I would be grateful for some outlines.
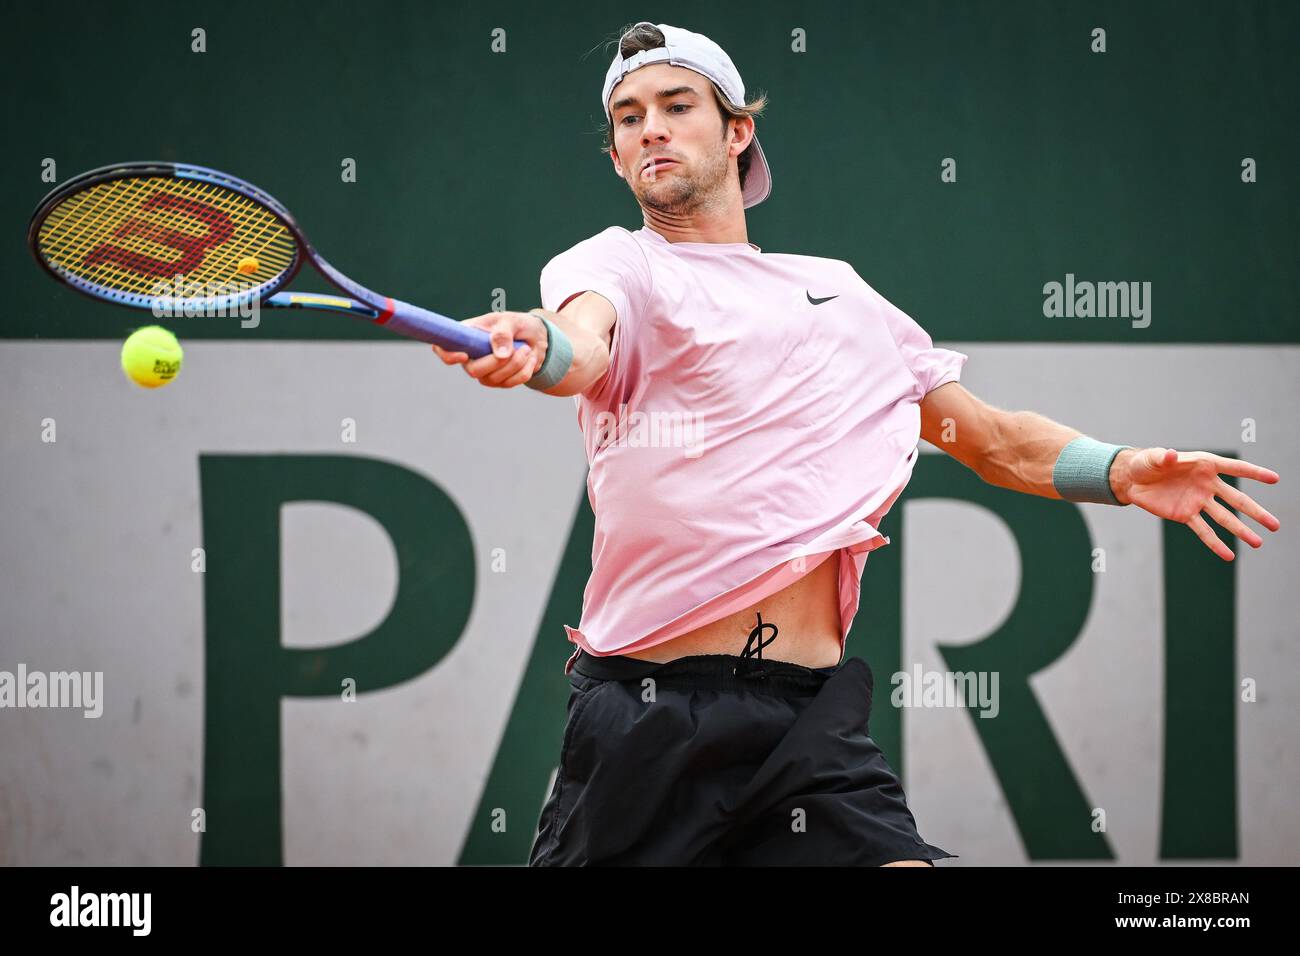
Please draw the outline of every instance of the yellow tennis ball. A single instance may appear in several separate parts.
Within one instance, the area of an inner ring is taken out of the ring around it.
[[[258,259],[251,257],[245,257],[238,262],[237,270],[239,274],[246,275],[251,275],[257,272],[260,266]]]
[[[164,328],[155,325],[139,328],[128,337],[123,346],[121,354],[121,365],[127,377],[142,387],[154,388],[167,384],[178,374],[182,363],[182,348],[174,335]]]

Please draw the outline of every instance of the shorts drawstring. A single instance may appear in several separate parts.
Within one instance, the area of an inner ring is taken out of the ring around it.
[[[750,633],[745,646],[740,655],[741,659],[733,669],[733,676],[749,679],[764,679],[766,675],[761,667],[750,667],[745,664],[749,661],[754,660],[759,662],[763,661],[762,648],[774,642],[779,631],[775,624],[762,622],[761,612],[757,612],[757,623]],[[764,628],[770,628],[772,633],[770,638],[764,640],[762,636]]]

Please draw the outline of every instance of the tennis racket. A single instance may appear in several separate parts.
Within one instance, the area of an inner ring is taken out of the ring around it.
[[[477,358],[491,353],[489,334],[444,316],[371,291],[340,273],[317,253],[286,208],[259,188],[227,174],[196,166],[161,163],[125,163],[85,172],[53,190],[37,205],[28,230],[28,243],[38,263],[59,281],[100,300],[169,315],[235,315],[257,303],[274,308],[307,309],[349,313],[399,334]],[[344,296],[281,291],[297,274],[305,258]]]

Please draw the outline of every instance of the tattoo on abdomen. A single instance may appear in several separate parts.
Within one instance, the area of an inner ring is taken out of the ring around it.
[[[757,613],[757,623],[750,633],[745,647],[742,651],[740,657],[745,658],[756,657],[763,660],[762,649],[775,641],[778,631],[776,624],[762,622],[761,611]],[[771,638],[763,639],[764,628],[771,628]]]

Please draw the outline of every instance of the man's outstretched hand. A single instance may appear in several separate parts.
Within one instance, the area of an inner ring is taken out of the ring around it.
[[[1273,484],[1279,482],[1279,475],[1271,470],[1250,463],[1205,452],[1177,452],[1173,449],[1154,447],[1121,451],[1111,466],[1111,487],[1121,504],[1134,504],[1161,518],[1186,524],[1210,550],[1226,561],[1232,561],[1235,555],[1218,537],[1201,515],[1202,510],[1227,530],[1255,548],[1262,547],[1262,538],[1217,500],[1216,496],[1241,513],[1255,519],[1272,533],[1280,529],[1280,521],[1245,493],[1227,484],[1219,475],[1226,474]]]
[[[535,314],[504,311],[498,311],[462,320],[462,324],[481,329],[489,333],[493,353],[471,360],[466,352],[449,351],[432,344],[432,349],[446,365],[462,364],[467,374],[484,386],[496,388],[509,388],[524,384],[533,376],[544,360],[548,343],[546,328]],[[517,348],[512,343],[517,339],[527,344]]]

